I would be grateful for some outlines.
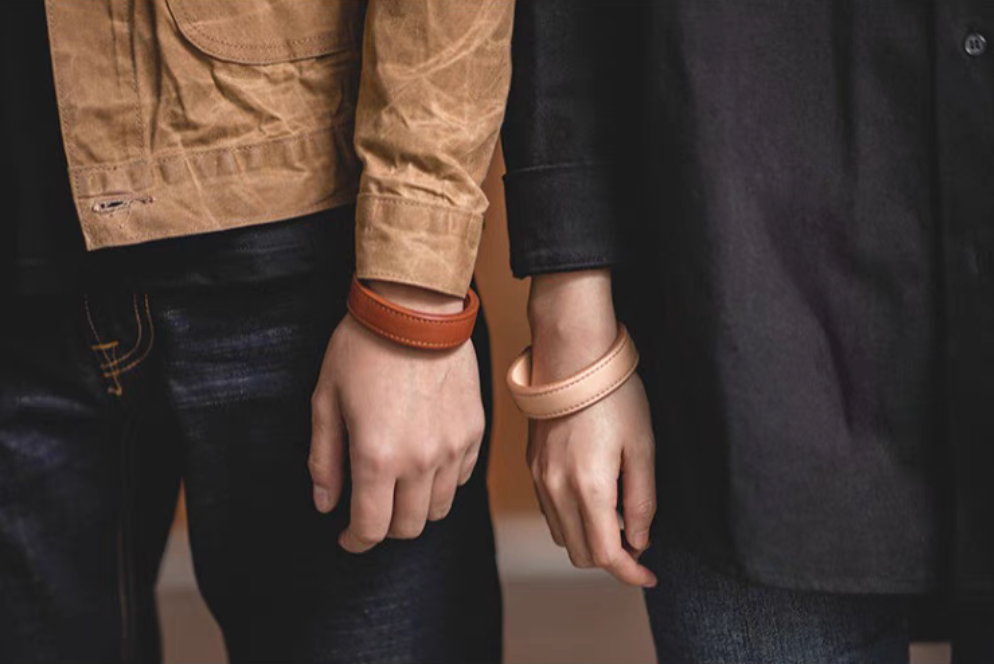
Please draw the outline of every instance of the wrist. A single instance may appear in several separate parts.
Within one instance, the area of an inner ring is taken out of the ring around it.
[[[464,299],[409,284],[379,280],[369,280],[365,282],[367,287],[390,302],[411,310],[425,313],[446,315],[460,313],[464,307]]]
[[[614,312],[611,285],[611,273],[607,270],[585,270],[579,271],[538,275],[532,278],[528,304],[528,318],[534,332],[571,326],[581,333],[585,328],[612,327],[604,324],[604,317],[614,319]]]
[[[611,292],[611,273],[605,269],[535,276],[532,281],[528,307],[528,314],[532,335],[532,380],[536,383],[546,383],[562,379],[579,371],[600,359],[616,340],[618,329]]]

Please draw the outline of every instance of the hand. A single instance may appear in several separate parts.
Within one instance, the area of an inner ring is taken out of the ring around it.
[[[309,466],[314,488],[314,501],[318,511],[329,513],[339,501],[345,482],[345,450],[349,452],[352,486],[350,523],[339,539],[341,546],[352,553],[366,552],[387,537],[409,540],[420,535],[427,521],[445,518],[453,503],[457,487],[468,482],[479,454],[484,428],[477,359],[471,341],[451,351],[433,351],[408,348],[375,335],[346,314],[329,341],[318,383],[312,398],[312,436]],[[369,287],[402,306],[426,312],[449,313],[461,311],[462,300],[399,284],[372,282]]]
[[[539,499],[555,543],[566,547],[573,565],[583,568],[602,567],[623,583],[651,588],[657,582],[653,574],[636,560],[648,546],[649,530],[655,511],[654,444],[648,402],[640,379],[635,375],[610,396],[588,408],[563,418],[532,422],[529,431],[528,460]],[[532,380],[536,383],[547,383],[569,376],[599,359],[616,338],[617,330],[610,289],[610,275],[605,271],[590,271],[535,277],[528,306],[533,338]],[[622,484],[623,534],[617,513],[619,476]]]

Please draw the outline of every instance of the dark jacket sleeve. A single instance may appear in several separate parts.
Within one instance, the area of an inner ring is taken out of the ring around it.
[[[626,178],[634,173],[630,131],[636,116],[637,64],[634,24],[637,4],[620,0],[518,0],[512,43],[512,80],[502,138],[507,171],[505,183],[512,270],[518,276],[610,266],[625,260],[623,218],[631,212],[631,195]]]

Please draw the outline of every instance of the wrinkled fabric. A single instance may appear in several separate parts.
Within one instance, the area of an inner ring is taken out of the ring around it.
[[[0,89],[4,90],[0,112],[0,168],[8,177],[0,179],[0,196],[7,206],[0,220],[0,294],[28,295],[82,293],[98,287],[141,290],[166,286],[254,283],[301,273],[335,259],[328,251],[329,241],[349,237],[334,225],[352,226],[355,216],[354,205],[345,205],[286,221],[87,252],[75,212],[69,180],[64,176],[66,161],[59,124],[44,6],[42,0],[8,0],[6,10],[9,21],[0,22]]]
[[[511,0],[465,3],[383,0],[314,0],[47,0],[47,14],[59,108],[73,194],[87,248],[95,249],[234,228],[295,217],[356,201],[363,156],[366,173],[361,190],[381,203],[360,205],[360,264],[371,273],[447,292],[466,292],[486,202],[479,187],[496,141],[509,75]],[[361,136],[357,154],[353,135]]]
[[[508,0],[479,0],[465,3],[440,0],[397,0],[370,3],[363,55],[363,71],[355,142],[364,165],[357,214],[357,269],[359,276],[427,286],[459,297],[466,293],[475,263],[487,201],[478,185],[486,175],[502,122],[510,78],[510,44],[514,3]]]

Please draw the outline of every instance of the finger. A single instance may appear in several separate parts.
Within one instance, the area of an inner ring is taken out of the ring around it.
[[[458,481],[459,486],[465,485],[470,479],[476,466],[482,446],[482,439],[480,439],[468,450],[464,456],[459,470]]]
[[[644,457],[640,456],[622,457],[622,485],[623,497],[622,501],[625,537],[632,549],[639,553],[648,548],[650,530],[656,509],[655,464],[650,454]]]
[[[313,500],[316,508],[323,513],[330,512],[338,502],[345,482],[344,453],[346,447],[344,423],[338,406],[337,395],[332,391],[317,390],[311,398],[312,430],[308,465],[313,485]]]
[[[393,510],[395,481],[393,477],[387,474],[375,474],[360,468],[356,469],[353,462],[353,482],[350,523],[339,539],[340,545],[347,551],[354,553],[362,553],[369,550],[385,539],[389,529]]]
[[[535,488],[540,507],[549,528],[550,534],[555,544],[560,547],[566,547],[565,541],[560,520],[553,504],[543,488],[540,484],[536,484]]]
[[[593,561],[587,543],[583,522],[575,495],[570,489],[551,486],[547,483],[546,489],[548,490],[550,500],[558,517],[563,539],[573,565],[579,568],[588,568],[593,566]]]
[[[412,539],[418,537],[422,532],[427,520],[431,501],[433,474],[426,474],[412,478],[404,478],[397,483],[394,499],[393,516],[389,529],[389,536],[398,539]]]
[[[449,513],[454,502],[456,492],[460,477],[460,465],[452,463],[436,471],[431,493],[431,499],[428,517],[430,521],[437,521],[445,518]]]
[[[581,507],[588,546],[594,564],[610,573],[621,582],[640,587],[655,587],[656,579],[652,572],[638,563],[634,556],[623,548],[617,513],[613,501],[608,502],[589,499],[582,502]]]

